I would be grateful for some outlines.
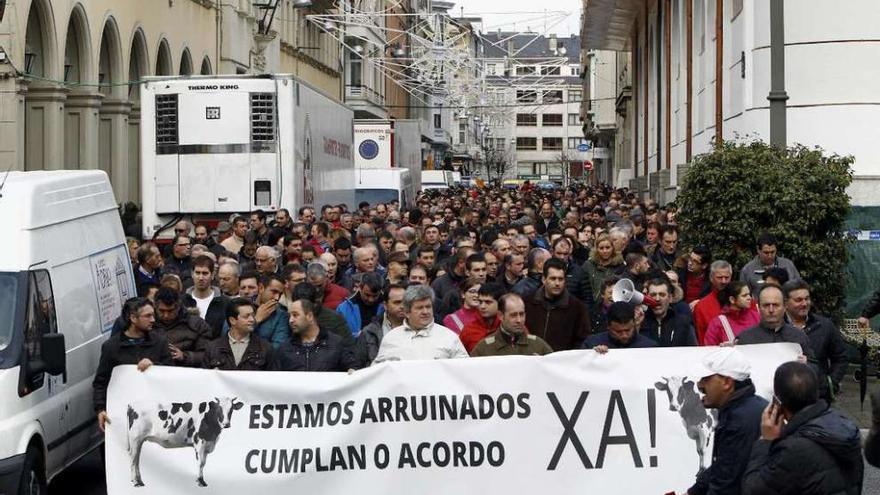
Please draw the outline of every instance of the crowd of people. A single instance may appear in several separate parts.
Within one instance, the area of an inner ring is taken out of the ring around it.
[[[398,204],[361,204],[352,212],[344,205],[304,206],[297,211],[253,212],[213,225],[177,221],[170,245],[128,240],[139,297],[127,301],[112,335],[104,346],[95,382],[95,406],[102,429],[106,421],[106,390],[114,365],[171,365],[226,370],[349,371],[386,361],[542,354],[584,348],[603,353],[625,348],[720,346],[704,363],[706,372],[699,384],[705,406],[719,409],[714,461],[688,493],[806,493],[855,493],[862,480],[861,448],[855,424],[831,407],[849,363],[847,345],[831,320],[813,310],[810,287],[773,235],[758,235],[753,259],[741,268],[715,256],[706,246],[682,247],[675,204],[663,205],[611,187],[577,186],[550,191],[526,187],[516,189],[453,190],[420,194],[414,207],[402,210]],[[801,345],[803,359],[777,370],[774,402],[770,406],[756,394],[735,344],[791,342]],[[629,284],[645,296],[640,304],[618,300],[621,286]]]

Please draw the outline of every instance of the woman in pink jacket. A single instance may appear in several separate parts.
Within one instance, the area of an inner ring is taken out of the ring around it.
[[[442,325],[459,335],[466,325],[480,318],[478,292],[481,285],[479,279],[471,278],[464,281],[460,286],[461,296],[461,308],[453,313],[445,316],[442,321]]]
[[[748,285],[741,281],[734,281],[716,295],[722,308],[722,314],[716,317],[709,322],[704,340],[704,345],[708,346],[731,342],[743,331],[760,323],[760,314],[754,305]]]

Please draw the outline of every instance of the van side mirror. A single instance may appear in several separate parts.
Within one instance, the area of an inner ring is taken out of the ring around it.
[[[66,372],[66,358],[65,339],[63,334],[57,333],[48,333],[41,336],[41,359],[32,361],[28,365],[28,371],[31,377],[44,372],[54,376],[60,375]]]

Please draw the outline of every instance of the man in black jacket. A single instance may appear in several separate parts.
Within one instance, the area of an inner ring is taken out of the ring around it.
[[[297,299],[290,306],[290,326],[292,333],[291,339],[283,344],[279,350],[279,363],[281,371],[347,371],[355,369],[356,365],[353,346],[344,342],[340,336],[320,328],[315,312],[316,308],[315,304],[306,299]]]
[[[841,334],[832,321],[813,312],[811,304],[810,287],[805,281],[798,279],[786,283],[783,287],[785,302],[787,323],[805,332],[811,343],[819,373],[820,397],[830,403],[840,387],[840,382],[846,373],[849,361],[848,350]]]
[[[278,369],[277,356],[271,344],[254,333],[256,306],[246,298],[233,298],[226,307],[226,319],[229,326],[228,333],[217,338],[208,344],[202,362],[203,367],[209,369],[253,371],[272,371]]]
[[[202,255],[195,258],[192,263],[191,277],[193,284],[182,297],[183,303],[186,308],[198,309],[198,314],[210,326],[212,333],[208,338],[213,339],[221,335],[226,312],[227,297],[223,295],[219,288],[212,285],[215,265],[214,261],[210,257]]]
[[[144,298],[134,298],[127,301],[123,308],[124,319],[128,322],[128,326],[124,331],[114,334],[102,345],[99,363],[93,382],[93,400],[99,428],[104,431],[105,425],[110,422],[106,411],[107,391],[114,367],[121,365],[137,365],[139,370],[143,372],[154,364],[167,365],[172,363],[168,344],[163,334],[152,332],[155,320],[155,310],[152,302]]]
[[[695,331],[690,317],[669,309],[672,295],[672,286],[667,278],[655,278],[647,282],[648,295],[656,301],[657,305],[646,312],[645,319],[639,331],[643,335],[655,341],[661,347],[696,346],[697,342]]]
[[[704,407],[717,410],[718,417],[715,429],[711,466],[698,474],[696,482],[688,491],[688,495],[738,495],[740,491],[740,482],[747,465],[752,444],[760,437],[761,414],[767,405],[766,400],[755,394],[755,388],[750,378],[751,366],[741,352],[731,347],[717,349],[704,357],[698,367],[689,377],[698,381],[697,386],[703,395],[702,400]]]
[[[857,424],[847,416],[830,407],[826,402],[820,399],[817,375],[809,365],[797,362],[787,362],[777,368],[774,378],[774,403],[767,407],[762,415],[760,439],[753,445],[749,462],[742,483],[742,494],[796,494],[801,495],[860,494],[864,472],[860,432]]]
[[[156,295],[156,312],[158,317],[153,328],[162,332],[168,342],[174,365],[178,366],[201,367],[205,347],[212,339],[212,331],[209,325],[197,315],[181,307],[180,299],[176,291],[168,287],[161,287]]]
[[[569,293],[580,300],[589,308],[594,307],[594,299],[589,277],[580,265],[571,261],[571,256],[573,252],[574,242],[569,238],[564,236],[558,238],[552,243],[551,250],[553,258],[560,260],[566,265],[566,287]]]
[[[870,324],[870,319],[880,313],[880,289],[878,289],[868,302],[858,319],[859,325],[864,328],[868,328]]]

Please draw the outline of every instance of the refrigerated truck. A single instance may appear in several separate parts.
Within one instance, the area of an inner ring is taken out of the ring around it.
[[[422,166],[421,131],[421,124],[419,120],[403,119],[390,120],[384,119],[356,119],[354,123],[355,169],[408,169],[416,189],[420,189]]]
[[[283,207],[294,213],[298,207],[344,204],[354,208],[353,110],[290,75],[263,76],[196,76],[147,78],[141,85],[141,174],[143,213],[143,235],[145,239],[167,239],[173,236],[172,225],[179,219],[208,222],[226,220],[233,214],[262,209],[270,215]]]

